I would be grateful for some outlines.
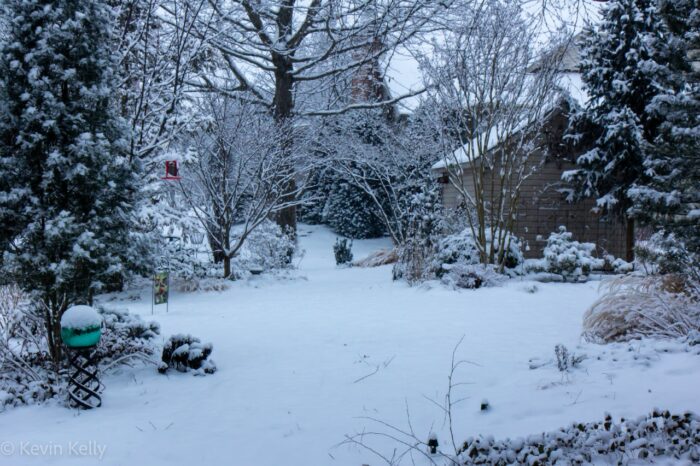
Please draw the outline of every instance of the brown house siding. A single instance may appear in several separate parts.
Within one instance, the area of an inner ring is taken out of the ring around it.
[[[617,257],[625,258],[627,254],[626,227],[623,222],[605,220],[591,210],[595,204],[592,199],[573,204],[567,203],[561,190],[567,186],[561,181],[561,176],[564,171],[575,167],[572,163],[559,160],[548,160],[525,180],[521,189],[517,221],[515,227],[515,234],[523,239],[525,248],[524,253],[526,257],[533,258],[541,257],[549,234],[562,225],[572,232],[575,240],[595,243],[597,247],[596,255],[611,254]],[[447,209],[456,209],[463,200],[451,182],[442,185],[442,202]],[[473,192],[473,183],[468,167],[465,167],[464,172],[460,179],[464,187]]]

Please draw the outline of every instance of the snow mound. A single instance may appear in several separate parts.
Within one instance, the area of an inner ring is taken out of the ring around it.
[[[82,329],[101,326],[102,322],[102,318],[98,312],[92,307],[85,305],[75,305],[66,310],[61,318],[61,328],[67,328]]]

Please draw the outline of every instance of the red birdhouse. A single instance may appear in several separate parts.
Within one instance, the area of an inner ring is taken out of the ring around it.
[[[176,160],[165,161],[165,175],[164,180],[179,180],[182,178],[179,176],[178,163]]]

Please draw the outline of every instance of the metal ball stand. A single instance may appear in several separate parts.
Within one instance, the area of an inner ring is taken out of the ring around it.
[[[68,386],[69,402],[71,406],[75,408],[90,409],[100,407],[102,402],[100,394],[104,387],[98,378],[98,365],[96,357],[96,346],[91,347],[75,348],[69,348],[71,371]]]

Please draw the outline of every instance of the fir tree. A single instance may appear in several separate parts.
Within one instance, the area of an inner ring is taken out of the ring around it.
[[[124,126],[116,115],[112,101],[115,63],[111,52],[113,13],[102,0],[8,0],[4,7],[5,17],[10,18],[9,39],[0,52],[0,88],[4,89],[6,114],[0,123],[0,220],[5,271],[40,302],[46,311],[49,345],[55,360],[59,361],[58,326],[62,312],[71,304],[90,302],[94,293],[120,283],[126,273],[123,266],[128,250],[128,216],[134,190],[134,173],[124,151]]]
[[[665,45],[665,30],[653,0],[613,0],[604,7],[601,23],[585,30],[582,48],[582,78],[590,98],[587,107],[575,114],[572,123],[573,139],[578,142],[592,141],[589,149],[577,158],[578,169],[566,172],[563,177],[576,187],[569,200],[588,197],[597,197],[597,205],[602,211],[623,216],[631,203],[626,191],[632,184],[644,179],[645,173],[643,164],[645,145],[657,137],[658,116],[648,111],[647,106],[663,89],[658,83],[666,81],[667,67],[663,65],[672,59],[674,51]]]
[[[661,119],[656,139],[648,147],[644,161],[645,179],[632,187],[628,194],[635,201],[630,211],[633,216],[682,241],[692,253],[700,254],[700,70],[693,70],[690,58],[692,51],[700,50],[700,3],[696,0],[670,0],[660,3],[660,11],[670,32],[667,43],[677,50],[681,60],[668,63],[669,71],[664,90],[649,103],[646,110]]]

